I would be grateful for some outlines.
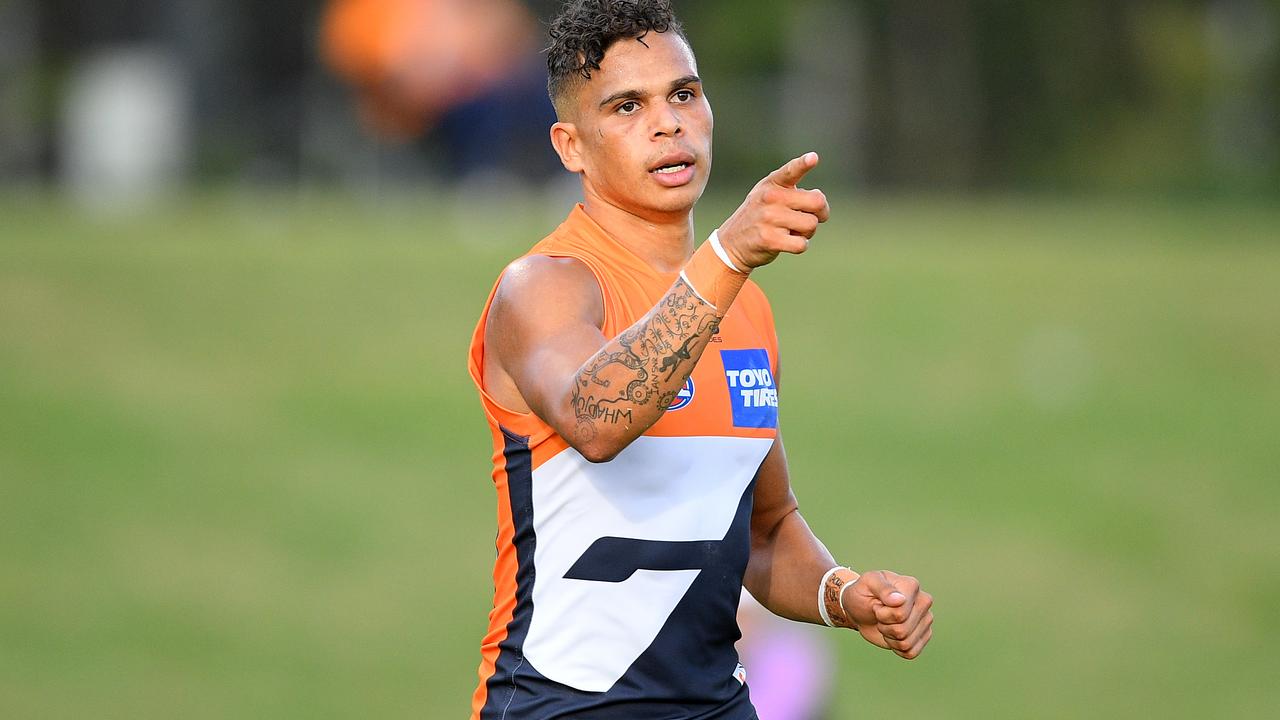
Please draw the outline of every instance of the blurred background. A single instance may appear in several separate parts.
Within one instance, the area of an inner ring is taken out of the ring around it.
[[[578,195],[545,141],[552,116],[540,51],[555,0],[336,0],[308,3],[193,0],[0,0],[0,718],[461,717],[467,710],[492,591],[494,512],[487,431],[463,363],[471,329],[500,268],[559,223]],[[828,717],[1270,717],[1280,710],[1280,611],[1280,25],[1276,0],[1125,0],[1048,3],[984,0],[677,1],[716,112],[716,171],[696,220],[708,234],[766,172],[809,148],[824,155],[811,180],[830,194],[835,214],[807,256],[782,260],[758,275],[773,300],[788,369],[781,409],[796,490],[809,521],[844,563],[915,573],[937,597],[937,634],[925,658],[910,664],[831,632]]]

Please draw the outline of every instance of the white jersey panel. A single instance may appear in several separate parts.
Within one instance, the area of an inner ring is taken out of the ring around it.
[[[564,575],[597,540],[607,537],[657,541],[719,541],[727,534],[744,493],[774,441],[766,438],[716,437],[640,437],[609,463],[592,464],[570,447],[532,472],[533,519],[536,539],[532,619],[524,646],[525,659],[548,679],[584,691],[607,692],[650,645],[701,570],[638,570],[620,583],[570,579]]]

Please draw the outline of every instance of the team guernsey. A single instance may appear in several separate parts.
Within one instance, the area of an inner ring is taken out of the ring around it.
[[[473,337],[468,364],[494,437],[493,477],[498,497],[497,559],[494,570],[495,595],[472,707],[472,720],[546,720],[568,718],[635,720],[746,720],[754,716],[734,645],[739,636],[736,612],[750,545],[749,527],[755,476],[778,431],[777,344],[771,312],[762,290],[747,281],[677,398],[657,423],[608,463],[590,463],[536,416],[503,408],[483,387],[483,338],[492,292]],[[598,280],[604,303],[604,336],[615,337],[642,317],[670,290],[678,274],[657,272],[606,233],[578,205],[560,227],[530,250],[531,255],[574,258],[585,264]]]

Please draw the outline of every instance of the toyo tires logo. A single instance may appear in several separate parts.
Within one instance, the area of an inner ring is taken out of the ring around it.
[[[734,426],[749,428],[778,428],[778,392],[772,373],[770,360],[766,349],[722,350],[721,355],[732,412]]]

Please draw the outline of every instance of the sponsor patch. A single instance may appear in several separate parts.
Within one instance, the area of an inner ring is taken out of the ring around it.
[[[778,396],[766,349],[749,349],[744,350],[721,350],[721,357],[726,379],[735,427],[762,428],[777,428]]]
[[[675,399],[668,408],[668,412],[681,409],[689,405],[692,401],[695,391],[695,387],[692,378],[688,377],[682,389],[678,393]]]

